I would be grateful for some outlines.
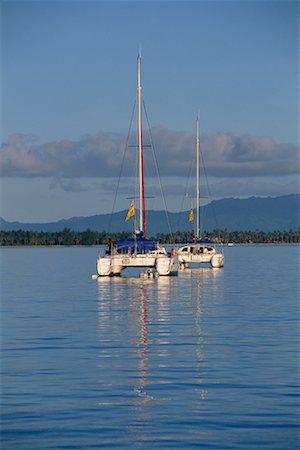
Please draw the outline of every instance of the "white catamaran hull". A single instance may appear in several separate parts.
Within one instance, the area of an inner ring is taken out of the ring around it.
[[[211,247],[207,247],[202,245],[197,245],[186,246],[179,248],[177,253],[178,255],[178,260],[181,267],[183,268],[187,267],[191,264],[199,263],[197,264],[206,263],[210,263],[212,267],[216,268],[220,268],[224,266],[224,257],[223,253],[217,252],[215,248]]]
[[[115,276],[120,275],[123,270],[127,268],[155,268],[158,275],[163,276],[177,275],[179,267],[177,256],[170,256],[162,254],[157,255],[149,254],[141,254],[125,255],[115,254],[117,255],[99,256],[97,260],[97,272],[99,276]]]
[[[213,268],[222,268],[224,265],[224,257],[223,253],[215,253],[212,257],[210,262]]]
[[[156,270],[159,275],[164,276],[168,276],[177,275],[178,273],[179,268],[179,264],[177,255],[172,256],[170,257],[166,255],[165,256],[161,255],[156,259]]]

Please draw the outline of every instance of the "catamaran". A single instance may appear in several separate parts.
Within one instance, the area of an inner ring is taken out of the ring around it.
[[[195,263],[210,263],[213,268],[220,268],[224,266],[224,256],[222,252],[216,250],[213,243],[208,243],[207,240],[201,240],[200,225],[200,186],[199,182],[200,178],[200,152],[199,129],[199,119],[197,116],[196,125],[196,219],[195,236],[194,241],[186,244],[178,249],[177,254],[181,270]],[[191,208],[190,215],[190,220],[193,221],[193,211]]]
[[[111,246],[105,256],[99,255],[97,261],[97,270],[98,276],[114,276],[121,275],[122,271],[127,268],[145,268],[146,270],[142,273],[145,278],[153,278],[157,276],[162,276],[177,275],[179,267],[177,254],[168,254],[165,248],[154,241],[146,238],[147,220],[145,195],[144,174],[143,139],[142,128],[142,97],[141,74],[141,56],[139,52],[137,62],[137,109],[138,131],[138,194],[139,226],[134,232],[134,236],[130,238],[121,239]],[[131,216],[135,215],[134,200],[132,200],[126,219],[128,220]]]

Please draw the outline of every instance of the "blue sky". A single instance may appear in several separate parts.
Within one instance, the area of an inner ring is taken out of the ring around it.
[[[0,158],[2,197],[1,215],[7,220],[41,222],[76,216],[110,212],[136,92],[136,61],[138,50],[142,45],[142,75],[143,91],[168,207],[171,211],[176,211],[183,195],[194,149],[195,119],[199,111],[201,126],[201,142],[213,197],[220,198],[225,196],[246,197],[253,195],[282,195],[299,191],[299,3],[286,1],[184,1],[137,2],[67,1],[3,1],[1,42],[2,60],[2,121]],[[128,160],[116,209],[125,209],[130,185],[130,166],[135,164],[132,154]],[[149,161],[148,191],[156,197],[149,206],[159,210],[162,205],[158,198],[157,181],[152,175],[150,156]]]

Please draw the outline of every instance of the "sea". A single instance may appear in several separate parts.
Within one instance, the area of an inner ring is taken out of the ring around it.
[[[0,248],[1,262],[1,449],[142,449],[296,449],[300,447],[299,356],[299,245],[236,245],[224,248],[225,267],[221,269],[197,268],[180,271],[178,277],[164,277],[148,280],[138,278],[134,272],[124,272],[124,277],[93,279],[99,247]]]

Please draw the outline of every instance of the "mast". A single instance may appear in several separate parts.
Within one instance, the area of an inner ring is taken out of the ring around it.
[[[196,123],[196,239],[200,239],[200,196],[199,175],[200,173],[199,168],[199,154],[200,150],[199,137],[199,119],[197,116]]]
[[[144,233],[144,237],[146,237],[146,210],[145,206],[144,183],[144,163],[143,152],[142,129],[142,99],[141,76],[141,56],[139,52],[138,57],[138,81],[137,92],[138,114],[138,145],[139,153],[138,151],[139,159],[138,157],[139,165],[139,174],[138,178],[139,182],[139,229]]]

